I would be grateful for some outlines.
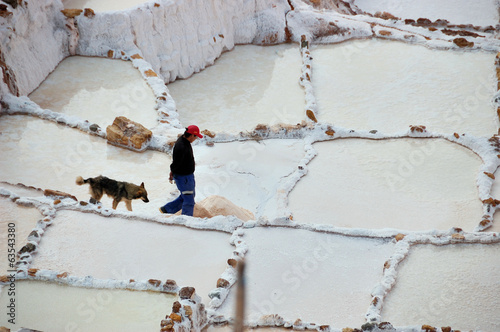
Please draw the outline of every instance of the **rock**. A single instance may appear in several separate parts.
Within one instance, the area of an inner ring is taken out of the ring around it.
[[[317,120],[313,111],[308,109],[306,112],[307,117],[313,121],[313,122],[317,122]]]
[[[400,240],[404,239],[405,235],[405,234],[400,233],[395,236],[396,241],[400,241]]]
[[[195,293],[195,288],[193,287],[183,287],[180,291],[179,293],[179,297],[182,299],[191,299],[194,297]]]
[[[380,18],[386,20],[398,20],[401,19],[395,16],[390,13],[386,12],[380,13],[382,12],[376,12],[374,15],[374,17]]]
[[[0,4],[0,17],[4,17],[5,18],[9,16],[13,15],[13,13],[9,11],[7,6],[3,4]]]
[[[112,125],[107,127],[106,130],[108,143],[132,149],[132,150],[139,151],[146,149],[152,137],[152,132],[140,124],[130,120],[122,116],[120,116],[115,118]]]
[[[183,306],[179,303],[181,302],[176,301],[173,303],[172,312],[175,313],[179,313],[180,309]]]
[[[178,322],[178,323],[182,322],[182,316],[176,313],[171,313],[169,317],[173,322]]]
[[[4,275],[3,275],[1,276],[0,277],[0,283],[8,283],[10,280],[8,276]]]
[[[456,38],[452,40],[456,45],[462,48],[467,47],[472,47],[474,46],[474,42],[470,42],[466,40],[468,39],[462,38]]]
[[[437,331],[436,328],[429,325],[422,325],[421,329],[426,332],[435,332]]]
[[[95,12],[90,8],[85,8],[84,11],[84,16],[89,17],[87,18],[91,18],[95,16]]]
[[[217,288],[228,288],[230,285],[229,281],[226,280],[222,278],[219,278],[217,281]]]
[[[329,136],[334,136],[335,132],[334,130],[330,129],[329,129],[326,131],[324,132]]]
[[[424,18],[420,18],[418,19],[417,20],[417,24],[421,26],[427,26],[432,25],[432,21],[430,19]]]
[[[237,266],[237,260],[231,258],[227,260],[228,264],[228,265],[232,266],[234,268],[238,267]]]
[[[202,134],[211,138],[213,138],[217,135],[215,134],[210,131],[206,129],[201,132]]]
[[[72,195],[61,191],[48,189],[45,189],[44,191],[44,195],[47,196],[57,197],[62,198],[70,198],[76,201],[78,201],[76,197]],[[56,202],[55,204],[57,204]]]
[[[164,285],[164,289],[173,290],[174,290],[178,287],[175,280],[169,279],[167,279]]]
[[[149,69],[144,72],[144,73],[146,77],[157,77],[157,74],[151,69]]]
[[[491,221],[487,219],[483,219],[480,223],[480,225],[484,227],[485,226],[486,226],[491,223]]]
[[[5,327],[1,326],[0,328],[0,332],[10,332],[11,330]]]
[[[38,232],[35,230],[34,230],[27,236],[30,237],[32,236],[38,238],[39,236]]]
[[[84,11],[81,9],[64,9],[60,11],[68,18],[74,18],[82,13]]]
[[[172,332],[174,331],[174,323],[167,315],[166,319],[162,320],[160,324],[161,326],[161,331],[165,331]]]
[[[149,279],[148,282],[149,283],[154,286],[157,287],[159,287],[161,285],[161,281],[159,280],[153,279]]]
[[[376,324],[374,323],[368,323],[370,322],[363,324],[361,327],[363,331],[372,331],[376,326]]]
[[[62,278],[66,278],[68,277],[68,273],[66,272],[60,274],[59,275],[58,273],[57,278],[61,279]]]
[[[93,132],[97,132],[100,128],[100,126],[96,124],[93,124],[89,126],[89,130]]]
[[[450,332],[452,331],[451,327],[441,327],[441,331],[444,332]]]
[[[186,315],[188,318],[192,318],[191,317],[193,313],[193,311],[191,307],[187,305],[184,305],[183,307]]]
[[[385,30],[381,30],[380,29],[379,34],[383,36],[388,36],[392,35],[392,32]]]
[[[29,270],[28,268],[28,275],[34,277],[35,277],[37,272],[38,272],[38,269],[34,268],[30,268]]]
[[[16,8],[17,7],[19,3],[17,2],[20,0],[1,0],[4,2],[10,5],[14,8]]]
[[[453,233],[455,234],[452,234],[452,239],[463,240],[465,239],[465,236],[457,233]]]
[[[378,328],[382,330],[386,330],[393,331],[394,329],[393,325],[391,323],[387,322],[382,322],[378,324]]]
[[[257,131],[268,131],[269,129],[267,125],[263,124],[258,124],[255,128],[254,130]]]
[[[29,253],[34,251],[36,248],[35,244],[29,243],[22,247],[21,250],[17,253],[20,255],[27,252]]]
[[[483,173],[489,177],[494,180],[495,179],[495,175],[491,173],[487,172],[485,172]]]

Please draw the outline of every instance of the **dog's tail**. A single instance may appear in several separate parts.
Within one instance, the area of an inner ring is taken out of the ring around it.
[[[81,185],[85,184],[88,180],[84,180],[82,176],[78,176],[76,179],[76,183],[77,185]]]

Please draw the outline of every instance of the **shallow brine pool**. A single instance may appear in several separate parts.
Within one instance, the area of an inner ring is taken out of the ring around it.
[[[171,312],[172,304],[178,299],[177,295],[156,292],[136,291],[117,289],[102,289],[74,287],[36,281],[16,281],[15,288],[16,319],[14,325],[8,322],[9,317],[3,314],[0,318],[0,325],[16,331],[21,327],[32,328],[42,331],[80,331],[84,332],[105,331],[158,331],[162,319]],[[6,307],[12,297],[9,296],[5,286],[0,291],[0,302],[2,307]]]

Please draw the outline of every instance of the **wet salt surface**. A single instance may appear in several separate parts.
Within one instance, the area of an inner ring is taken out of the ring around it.
[[[256,228],[245,231],[243,238],[249,248],[246,258],[247,318],[251,321],[257,321],[262,315],[277,314],[292,322],[299,318],[305,322],[313,322],[317,324],[330,324],[335,327],[360,326],[364,323],[364,317],[371,300],[370,292],[382,276],[382,268],[385,261],[393,252],[395,244],[381,240],[354,238],[306,231],[297,229],[277,228]],[[224,304],[220,311],[232,317],[234,309],[234,299]]]
[[[0,121],[0,152],[2,156],[0,160],[0,181],[7,181],[11,183],[21,183],[44,189],[52,189],[70,193],[76,196],[78,200],[88,201],[90,197],[88,185],[79,186],[74,183],[77,176],[82,176],[86,178],[102,175],[121,181],[131,182],[139,185],[144,181],[150,202],[146,204],[140,200],[134,200],[132,204],[133,210],[154,213],[168,200],[170,191],[175,189],[175,185],[168,183],[168,174],[171,157],[164,153],[149,151],[138,153],[107,144],[106,140],[86,134],[77,130],[32,117],[20,116],[3,116]],[[105,207],[111,208],[112,200],[105,195],[101,201]],[[126,210],[125,203],[119,203],[118,210]]]
[[[43,216],[36,208],[21,206],[6,198],[0,197],[0,271],[0,275],[6,275],[8,270],[16,270],[9,266],[8,256],[9,250],[14,249],[14,254],[20,250],[27,242],[28,236],[37,223]],[[7,240],[12,238],[15,242],[9,241]],[[13,244],[13,247],[8,245],[9,243]],[[9,237],[9,234],[13,234],[14,235]],[[13,223],[14,227],[11,227]],[[18,260],[16,256],[16,261]]]
[[[356,139],[347,139],[313,144],[319,154],[310,162],[308,174],[298,182],[289,197],[289,205],[296,222],[316,223],[320,222],[342,227],[369,228],[391,228],[416,231],[438,229],[446,230],[452,227],[460,227],[466,230],[472,231],[482,216],[482,205],[477,193],[476,178],[482,161],[473,152],[456,144],[444,140],[434,139],[403,139],[379,141]]]
[[[0,326],[5,326],[16,332],[21,326],[28,327],[34,327],[41,331],[131,331],[158,331],[161,321],[167,313],[171,312],[172,305],[177,299],[176,295],[154,292],[134,291],[114,289],[94,289],[66,286],[36,281],[16,281],[16,324],[12,325],[6,321],[8,316],[0,315]],[[6,306],[9,300],[6,288],[0,290],[0,302],[2,307]]]
[[[43,108],[81,118],[97,124],[104,130],[111,125],[116,116],[124,116],[150,129],[156,125],[157,113],[155,109],[156,99],[151,88],[147,84],[139,72],[130,61],[93,57],[73,56],[65,58],[36,90],[30,94],[29,98]],[[101,1],[106,4],[111,1]]]
[[[398,266],[398,279],[396,284],[385,300],[382,313],[382,319],[396,325],[403,326],[413,324],[429,324],[433,326],[442,326],[446,324],[456,330],[468,331],[474,329],[485,331],[500,331],[500,317],[497,312],[500,305],[500,282],[498,278],[500,274],[500,245],[457,244],[444,246],[424,245],[418,245],[410,249],[409,256]]]
[[[74,8],[79,9],[90,8],[94,10],[95,12],[112,11],[128,9],[141,4],[147,2],[146,0],[127,0],[113,1],[91,0],[63,0],[64,8],[70,9]]]
[[[478,52],[442,51],[432,50],[423,46],[411,45],[399,42],[372,39],[344,43],[337,45],[317,46],[311,47],[311,53],[314,58],[312,81],[318,105],[318,120],[354,130],[376,130],[386,133],[405,132],[410,125],[425,125],[429,131],[448,133],[457,132],[489,137],[497,132],[498,120],[492,100],[496,92],[495,53]]]
[[[473,2],[465,0],[442,0],[438,2],[430,0],[422,0],[418,1],[406,0],[355,0],[354,4],[364,11],[375,15],[376,11],[387,12],[403,19],[410,19],[427,18],[433,21],[440,19],[444,19],[448,20],[453,24],[472,24],[482,26],[495,25],[499,22],[498,3],[494,0],[478,0]]]
[[[47,229],[39,246],[39,252],[34,256],[33,268],[47,269],[83,277],[89,275],[99,279],[138,280],[158,279],[164,282],[168,279],[174,279],[180,287],[188,286],[195,287],[196,291],[204,300],[208,300],[208,292],[216,287],[216,282],[227,266],[227,260],[231,255],[233,248],[229,243],[229,234],[212,231],[199,231],[177,226],[169,226],[156,223],[100,216],[72,211],[59,211],[51,227]]]
[[[212,195],[220,195],[228,198],[234,203],[251,211],[258,216],[271,214],[276,207],[276,195],[281,179],[293,172],[304,155],[304,143],[300,140],[282,140],[274,139],[270,140],[223,143],[218,143],[211,147],[199,145],[194,148],[196,160],[197,201]]]
[[[232,51],[225,53],[213,65],[185,80],[178,80],[168,85],[169,90],[176,103],[180,121],[186,126],[195,123],[202,129],[207,129],[217,132],[237,133],[241,131],[254,129],[257,124],[263,124],[272,125],[282,123],[295,125],[305,119],[305,97],[303,89],[299,84],[301,61],[300,53],[296,45],[281,45],[264,47],[252,45],[236,46]],[[212,83],[217,80],[217,84]]]

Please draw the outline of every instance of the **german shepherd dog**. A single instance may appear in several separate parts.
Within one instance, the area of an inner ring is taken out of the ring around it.
[[[89,189],[91,196],[90,202],[94,204],[100,201],[100,200],[105,193],[108,197],[113,198],[113,209],[115,209],[121,201],[125,201],[126,206],[129,211],[132,211],[132,205],[131,203],[133,199],[142,199],[145,203],[149,203],[146,190],[142,182],[140,186],[127,182],[113,180],[101,175],[93,178],[83,179],[80,175],[76,179],[76,185],[82,185],[86,183],[90,185]]]

